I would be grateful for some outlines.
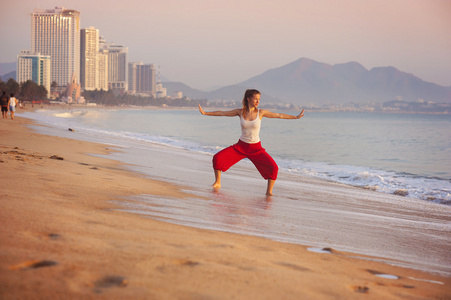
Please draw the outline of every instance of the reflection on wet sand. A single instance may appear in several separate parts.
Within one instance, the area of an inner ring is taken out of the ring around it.
[[[212,201],[209,201],[210,211],[212,218],[223,225],[232,225],[238,227],[247,228],[250,230],[257,228],[264,231],[266,227],[267,218],[270,217],[271,197],[263,196],[248,197],[244,196],[239,199],[221,191],[214,190],[212,194]]]

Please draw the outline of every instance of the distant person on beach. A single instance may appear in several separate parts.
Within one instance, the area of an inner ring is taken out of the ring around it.
[[[18,103],[18,100],[15,98],[13,93],[11,93],[10,98],[8,104],[9,109],[11,117],[11,119],[15,119],[14,118],[15,109]]]
[[[253,162],[262,177],[268,181],[267,186],[266,195],[271,196],[274,184],[278,174],[278,166],[270,155],[262,148],[259,136],[262,117],[272,118],[289,119],[300,119],[305,114],[303,109],[300,114],[295,116],[281,113],[276,113],[262,109],[257,109],[260,102],[261,93],[257,90],[253,89],[247,89],[242,100],[243,107],[228,111],[221,111],[205,112],[199,104],[199,110],[201,114],[211,116],[226,116],[231,117],[238,116],[240,120],[242,134],[237,143],[222,150],[214,155],[213,160],[213,167],[215,175],[215,182],[212,186],[218,190],[221,186],[221,172],[225,172],[236,163],[246,157]]]
[[[9,99],[8,98],[5,91],[3,91],[2,96],[0,98],[0,103],[1,107],[2,115],[3,118],[7,118],[8,106]]]

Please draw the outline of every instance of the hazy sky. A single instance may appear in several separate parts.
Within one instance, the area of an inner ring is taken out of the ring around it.
[[[173,81],[181,81],[192,87],[201,89],[238,83],[270,69],[282,66],[303,57],[330,64],[357,61],[368,69],[383,66],[393,66],[404,72],[411,73],[424,80],[451,87],[451,0],[240,0],[126,0],[122,1],[106,0],[65,0],[61,1],[39,0],[2,1],[0,23],[0,62],[14,62],[19,51],[30,48],[30,15],[34,8],[51,8],[59,6],[77,10],[81,13],[81,28],[95,26],[107,41],[129,46],[129,62],[142,61],[160,66],[162,75]]]

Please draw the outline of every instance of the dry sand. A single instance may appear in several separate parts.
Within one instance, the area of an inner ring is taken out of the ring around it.
[[[110,201],[132,195],[147,194],[177,197],[183,202],[189,187],[178,187],[168,183],[151,180],[127,171],[120,163],[88,154],[109,154],[109,146],[38,134],[26,127],[31,121],[17,116],[14,121],[10,119],[0,119],[0,148],[1,200],[0,261],[0,299],[451,299],[451,279],[422,272],[357,258],[335,251],[331,254],[310,252],[303,246],[277,242],[261,238],[199,229],[170,224],[119,211]],[[382,278],[375,274],[395,274],[399,279]]]

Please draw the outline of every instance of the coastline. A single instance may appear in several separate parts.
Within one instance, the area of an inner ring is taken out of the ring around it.
[[[161,181],[152,180],[126,170],[119,162],[90,155],[111,153],[110,146],[38,134],[25,126],[32,121],[19,117],[14,120],[3,120],[0,124],[1,167],[3,178],[1,218],[2,222],[0,254],[0,298],[103,299],[193,298],[236,299],[312,298],[319,299],[342,298],[361,298],[362,293],[373,299],[395,299],[409,297],[413,299],[444,299],[451,293],[451,278],[380,263],[333,250],[332,254],[310,252],[305,246],[276,242],[262,238],[181,226],[158,221],[121,211],[112,201],[135,195],[146,194],[183,199],[190,196],[188,188]],[[376,274],[394,274],[400,279],[387,279]]]
[[[368,113],[381,114],[424,115],[447,115],[451,114],[451,111],[446,110],[442,111],[425,111],[403,110],[386,110],[364,109],[353,109],[345,108],[341,109],[331,108],[326,109],[322,108],[296,107],[292,108],[280,107],[274,107],[270,105],[262,106],[265,109],[294,112],[300,112],[303,108],[311,112],[345,113]],[[38,104],[34,107],[31,107],[32,103],[27,103],[26,106],[27,110],[33,110],[41,108],[48,109],[81,109],[85,108],[92,109],[130,109],[153,110],[198,110],[198,106],[153,106],[123,105],[112,106],[99,104],[92,105],[86,104],[69,104],[65,103],[57,104]],[[213,106],[208,106],[208,109],[215,110],[225,109],[225,106]]]

